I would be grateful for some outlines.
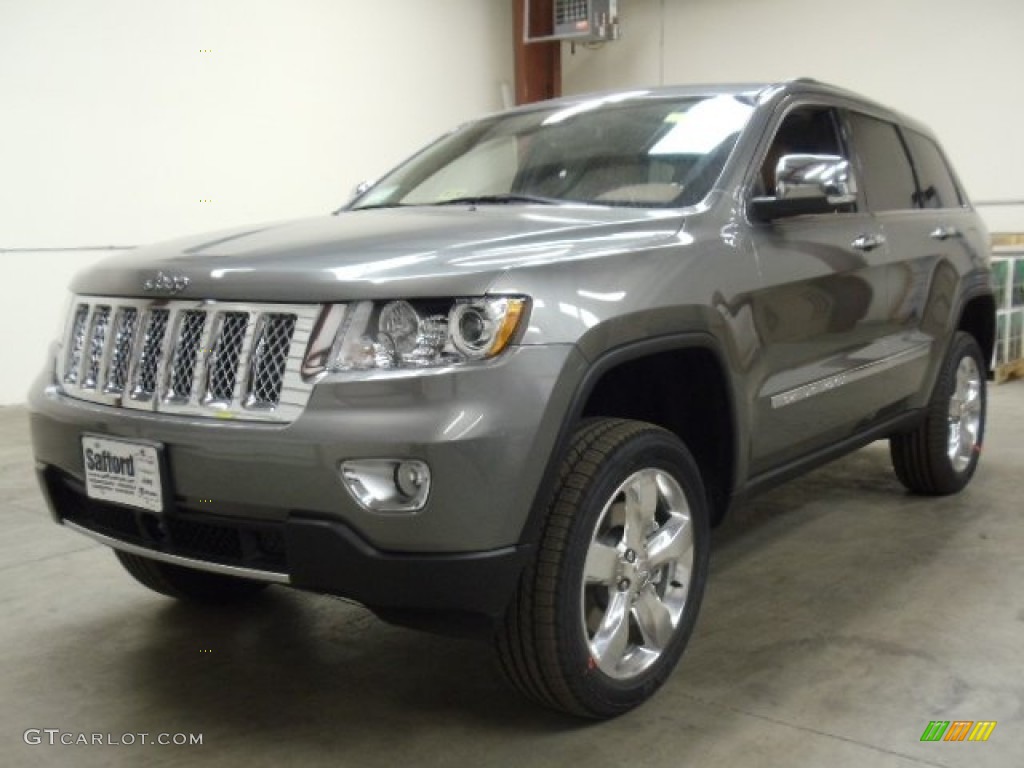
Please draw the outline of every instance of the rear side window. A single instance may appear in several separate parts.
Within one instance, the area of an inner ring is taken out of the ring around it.
[[[962,205],[962,199],[945,159],[936,144],[927,137],[913,131],[905,130],[904,134],[917,174],[919,189],[917,200],[918,208],[954,208]]]
[[[912,209],[918,207],[918,196],[913,170],[903,142],[895,125],[863,114],[855,112],[848,114],[854,145],[859,156],[862,168],[862,182],[869,206],[876,211]]]

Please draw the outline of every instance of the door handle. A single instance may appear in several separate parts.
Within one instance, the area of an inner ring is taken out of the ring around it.
[[[961,232],[956,227],[950,226],[939,226],[931,232],[929,236],[934,239],[942,241],[952,238],[961,236]]]
[[[873,234],[871,235],[861,235],[854,239],[851,245],[855,249],[863,251],[870,251],[885,244],[886,240],[885,236],[880,234]]]

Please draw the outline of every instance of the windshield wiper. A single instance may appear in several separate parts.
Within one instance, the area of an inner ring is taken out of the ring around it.
[[[557,199],[527,194],[509,193],[495,194],[457,197],[429,203],[433,205],[460,205],[465,204],[472,205],[481,204],[485,205],[498,204],[531,203],[550,205],[557,204],[563,201]]]
[[[364,205],[357,205],[350,209],[344,207],[335,212],[336,213],[346,210],[351,210],[355,211],[391,208],[457,205],[495,205],[523,203],[554,205],[564,202],[558,199],[532,195],[512,193],[505,193],[501,194],[494,194],[457,197],[438,201],[418,203],[388,202]]]
[[[408,204],[397,202],[393,202],[389,203],[381,203],[362,205],[358,205],[350,209],[354,211],[365,210],[384,209],[389,208],[408,207]],[[338,210],[345,210],[344,208]]]

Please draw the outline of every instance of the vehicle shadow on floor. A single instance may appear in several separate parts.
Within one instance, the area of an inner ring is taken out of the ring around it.
[[[158,699],[161,706],[182,708],[200,719],[248,733],[259,722],[276,732],[319,722],[330,722],[338,737],[355,738],[382,719],[411,723],[455,718],[522,729],[559,730],[580,721],[536,708],[503,683],[487,638],[443,637],[387,625],[364,608],[326,597],[273,588],[248,603],[226,609],[172,603],[153,609],[145,641],[130,652],[131,676],[138,694]]]
[[[971,694],[971,684],[937,661],[929,636],[921,632],[959,587],[958,601],[971,602],[973,587],[958,581],[956,567],[969,567],[972,552],[987,547],[985,528],[1002,516],[982,478],[959,495],[937,498],[908,494],[892,472],[887,446],[879,442],[739,506],[713,534],[711,574],[699,624],[683,664],[667,687],[670,695],[713,701],[765,717],[789,703],[824,720],[830,709],[845,711],[840,721],[881,736],[886,728],[921,710],[922,700],[939,709]]]

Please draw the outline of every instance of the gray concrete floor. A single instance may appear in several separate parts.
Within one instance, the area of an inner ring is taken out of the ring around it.
[[[93,766],[293,765],[558,766],[1016,766],[1024,765],[1024,504],[1024,382],[992,387],[989,437],[981,469],[969,489],[958,497],[937,500],[908,497],[891,475],[886,447],[879,443],[748,504],[716,532],[710,585],[700,621],[683,663],[662,691],[644,707],[611,723],[583,724],[534,708],[503,687],[484,644],[425,635],[386,626],[362,609],[335,600],[276,589],[244,609],[199,610],[150,594],[124,574],[108,550],[48,522],[32,476],[24,409],[0,408],[0,766]],[[55,728],[67,733],[202,733],[203,746],[28,746],[22,736],[27,728]],[[920,743],[920,735],[930,720],[997,720],[988,743]]]

